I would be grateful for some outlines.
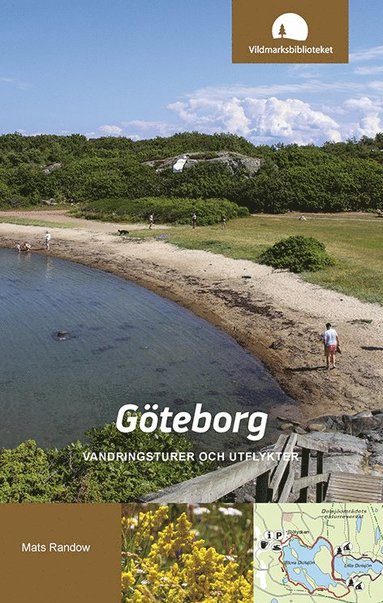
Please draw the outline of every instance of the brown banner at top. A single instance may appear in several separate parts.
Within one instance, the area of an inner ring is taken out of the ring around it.
[[[305,0],[233,0],[233,22],[232,59],[234,63],[348,63],[348,0],[321,0],[316,2]]]

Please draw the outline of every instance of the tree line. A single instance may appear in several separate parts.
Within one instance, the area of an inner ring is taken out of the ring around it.
[[[279,213],[292,210],[303,211],[349,211],[370,210],[383,207],[383,132],[372,138],[352,139],[342,143],[326,143],[322,146],[274,145],[254,145],[242,137],[230,134],[218,134],[210,135],[192,132],[137,141],[121,137],[107,137],[88,139],[83,135],[59,136],[53,135],[23,136],[17,133],[0,136],[0,206],[4,208],[37,205],[46,199],[77,204],[91,210],[93,202],[104,200],[135,200],[143,198],[226,199],[255,212]],[[261,158],[261,169],[251,177],[245,168],[231,169],[224,163],[201,162],[179,173],[174,173],[170,167],[159,172],[143,162],[190,153],[199,153],[200,158],[210,158],[222,150]]]

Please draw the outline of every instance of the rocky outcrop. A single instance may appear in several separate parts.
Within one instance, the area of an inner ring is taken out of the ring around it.
[[[342,471],[350,473],[381,474],[383,470],[383,409],[377,410],[360,412],[354,415],[328,415],[316,418],[304,426],[290,423],[285,419],[280,418],[280,429],[285,432],[309,433],[311,438],[328,443],[329,451],[325,458],[325,472]]]
[[[377,410],[360,412],[354,415],[326,415],[309,422],[305,427],[306,431],[310,432],[315,431],[336,431],[378,442],[383,442],[383,408]]]
[[[58,162],[51,164],[44,167],[43,169],[43,173],[47,175],[48,175],[54,171],[62,167],[62,164]]]
[[[328,445],[328,452],[325,456],[324,461],[324,471],[329,473],[336,472],[356,473],[356,474],[368,472],[368,460],[370,456],[370,451],[367,441],[354,436],[337,432],[326,432],[324,433],[314,432],[310,434],[311,439],[324,442]]]
[[[144,164],[154,168],[158,172],[171,168],[175,171],[180,172],[201,163],[209,163],[207,164],[217,163],[225,165],[233,174],[241,169],[245,171],[249,177],[255,175],[259,170],[261,166],[261,159],[232,152],[221,152],[213,153],[209,152],[207,153],[190,153],[159,160],[153,160],[144,162]]]
[[[43,199],[41,200],[41,204],[48,205],[48,206],[57,205],[55,198],[52,198],[48,199]]]

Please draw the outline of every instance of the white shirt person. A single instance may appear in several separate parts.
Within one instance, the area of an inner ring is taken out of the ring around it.
[[[51,235],[47,230],[44,239],[44,246],[47,251],[51,250],[50,249],[50,245]]]

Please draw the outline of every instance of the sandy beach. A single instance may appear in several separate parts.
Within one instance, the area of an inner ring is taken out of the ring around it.
[[[279,271],[244,260],[235,260],[205,251],[180,249],[162,240],[140,240],[117,236],[117,229],[139,229],[142,225],[112,224],[81,220],[67,216],[65,212],[48,210],[32,212],[0,212],[0,216],[14,216],[62,223],[65,228],[51,227],[52,242],[49,254],[98,268],[131,280],[179,303],[223,329],[259,358],[272,373],[285,391],[300,404],[282,410],[285,416],[304,422],[311,418],[325,414],[350,414],[367,409],[383,408],[383,308],[377,304],[364,303],[354,298],[304,282],[299,276]],[[32,244],[33,252],[46,253],[41,247],[46,227],[0,223],[0,246],[14,248],[16,242],[27,240]],[[330,371],[324,370],[323,346],[318,338],[328,320],[334,325],[340,337],[342,353],[338,358],[338,368]]]

